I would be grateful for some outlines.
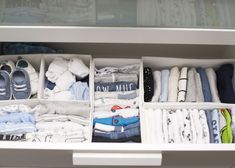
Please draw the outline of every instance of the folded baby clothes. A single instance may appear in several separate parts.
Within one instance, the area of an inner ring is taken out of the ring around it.
[[[89,76],[89,69],[84,63],[81,59],[74,57],[70,59],[68,63],[68,70],[75,75],[80,79],[81,79],[87,76],[88,74]]]
[[[50,90],[47,88],[45,89],[44,90],[44,98],[52,100],[72,100],[76,99],[74,97],[74,95],[72,95],[71,91],[65,91],[67,90],[63,91],[58,91],[56,92],[52,90]]]
[[[132,142],[139,143],[141,142],[141,138],[140,135],[136,135],[138,136],[135,136],[127,138],[114,139],[110,139],[102,137],[93,136],[92,141],[93,142],[108,142],[112,143],[123,142],[129,142],[127,143]]]
[[[210,143],[214,143],[215,140],[213,135],[213,131],[212,118],[212,114],[211,110],[205,110],[206,117],[209,130],[210,136]]]
[[[181,139],[180,134],[181,134],[180,131],[180,123],[177,123],[180,121],[177,119],[177,115],[175,111],[173,110],[169,110],[167,114],[167,120],[168,136],[168,143],[178,143],[182,142],[179,140]]]
[[[65,72],[68,70],[68,61],[61,57],[58,57],[54,59],[51,63],[48,68],[48,71],[46,72],[46,76],[48,79],[50,81],[54,83],[55,83],[60,76]]]
[[[188,72],[188,76],[187,91],[186,98],[186,102],[196,102],[197,100],[197,95],[196,82],[195,78],[196,74],[196,70],[195,68],[191,68]]]
[[[212,97],[211,93],[210,86],[207,75],[205,69],[202,68],[198,68],[197,71],[200,75],[201,83],[202,83],[202,87],[204,99],[205,102],[212,102]]]
[[[163,132],[163,139],[164,141],[163,142],[167,144],[169,142],[168,135],[168,122],[167,121],[168,113],[166,109],[163,109],[162,112],[162,118]]]
[[[34,108],[34,109],[26,105],[22,104],[14,104],[16,105],[11,105],[1,106],[0,109],[0,115],[5,115],[11,113],[20,113],[18,112],[25,113],[35,113],[33,112],[37,109]]]
[[[107,132],[96,130],[94,130],[94,133],[93,133],[95,137],[102,137],[110,139],[119,139],[132,137],[141,135],[140,134],[140,127],[135,127],[137,128],[133,128],[123,131],[125,132]]]
[[[213,109],[215,110],[211,111],[212,115],[212,128],[213,132],[212,134],[214,138],[214,143],[221,143],[220,130],[219,114],[219,111],[217,109]]]
[[[209,128],[207,122],[206,114],[204,110],[199,110],[199,118],[202,128],[203,133],[202,134],[202,139],[203,143],[210,143],[210,135]]]
[[[188,76],[187,72],[188,68],[187,67],[183,67],[181,70],[179,79],[178,84],[178,96],[177,101],[180,102],[185,102],[187,89]]]
[[[178,67],[173,67],[172,69],[171,67],[169,78],[168,93],[168,101],[171,102],[177,102],[178,89],[178,85],[179,75],[180,75]]]
[[[169,75],[170,71],[166,69],[164,70],[162,70],[161,73],[161,92],[159,101],[162,102],[167,102],[168,96],[168,91],[169,79]]]
[[[130,91],[135,90],[137,89],[137,85],[135,83],[131,82],[114,82],[112,83],[95,83],[95,91],[111,92],[112,91]]]
[[[95,107],[95,111],[113,111],[113,107],[118,106],[120,106],[114,102],[112,105],[107,105],[97,106]],[[139,105],[138,104],[128,105],[130,104],[126,105],[119,105],[123,108],[139,108]]]
[[[154,94],[152,98],[152,102],[158,102],[159,100],[159,99],[161,92],[161,72],[159,71],[155,71],[153,72],[154,86]]]
[[[10,114],[1,115],[0,118],[0,123],[10,123],[8,122],[15,123],[26,123],[28,122],[35,123],[35,116],[33,114],[25,113],[8,113]]]
[[[192,143],[193,141],[193,135],[191,127],[191,119],[189,110],[185,109],[182,109],[182,113],[183,125],[184,126],[181,130],[182,142],[185,143]]]
[[[235,93],[234,93],[232,81],[234,68],[232,64],[224,64],[216,71],[217,79],[217,86],[219,95],[221,102],[226,103],[235,103]]]
[[[137,123],[126,125],[128,126],[112,126],[103,124],[97,123],[94,125],[94,129],[99,131],[108,132],[112,132],[110,131],[115,132],[122,132],[135,128],[139,128],[140,126],[140,122],[135,122]]]
[[[215,102],[220,102],[220,101],[217,88],[217,80],[215,71],[211,68],[207,68],[206,71],[206,72],[208,79],[210,87],[210,89],[212,97],[212,101]]]
[[[70,91],[73,96],[75,100],[89,100],[89,88],[87,83],[86,82],[82,82],[78,81],[79,82],[76,82],[71,86]]]
[[[124,106],[138,105],[138,101],[139,99],[137,98],[128,100],[118,99],[112,99],[104,98],[102,99],[103,98],[95,100],[94,105],[95,107],[99,106],[112,105],[116,104]]]
[[[191,130],[193,134],[193,143],[196,144],[201,144],[205,143],[203,141],[203,131],[202,126],[200,122],[199,115],[199,111],[196,109],[190,109],[189,112],[190,110],[191,126]]]
[[[201,79],[199,73],[196,72],[195,76],[196,86],[196,90],[197,96],[196,101],[199,102],[204,102],[204,97],[202,88],[202,84]]]
[[[94,118],[105,118],[117,116],[122,116],[120,117],[126,118],[131,117],[138,116],[139,112],[139,110],[138,109],[134,109],[129,108],[125,109],[121,109],[114,111],[116,112],[111,112],[103,111],[105,112],[98,111],[94,112],[93,115]]]
[[[115,73],[111,73],[113,74],[109,74],[101,76],[95,77],[94,80],[95,83],[101,82],[102,83],[119,82],[133,82],[137,84],[138,84],[138,75],[136,74],[131,74]]]
[[[18,123],[13,123],[10,122],[6,123],[0,123],[0,134],[23,134],[30,133],[36,131],[35,123],[30,122]]]
[[[154,82],[153,78],[152,69],[149,67],[145,67],[144,70],[144,100],[145,102],[149,102],[151,101],[154,94]]]
[[[235,137],[235,109],[234,106],[231,110],[231,115],[232,121],[231,125],[233,133],[233,137]],[[233,144],[235,141],[235,139],[233,139]]]
[[[105,98],[116,99],[134,99],[138,97],[139,95],[139,90],[137,89],[138,90],[129,91],[125,91],[109,92],[102,92],[96,91],[94,94],[95,99]]]
[[[7,135],[6,133],[6,135],[2,134],[0,136],[0,141],[21,141],[25,140],[25,134],[11,134]]]
[[[230,112],[226,109],[221,109],[219,114],[220,128],[220,134],[222,143],[232,143],[233,139],[233,136],[231,124],[232,120],[231,119]]]
[[[127,118],[123,118],[118,116],[113,116],[115,117],[103,118],[95,118],[93,121],[93,125],[95,125],[97,123],[109,125],[118,126],[126,126],[130,124],[132,124],[138,122],[139,122],[139,117],[136,116]]]
[[[129,64],[131,65],[127,65],[120,67],[107,67],[97,70],[99,69],[95,69],[95,75],[96,77],[105,75],[114,73],[118,73],[133,74],[139,74],[139,70],[140,68],[139,64]]]

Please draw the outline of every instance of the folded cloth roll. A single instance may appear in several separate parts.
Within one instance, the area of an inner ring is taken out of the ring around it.
[[[72,58],[71,58],[68,64],[68,67],[69,71],[75,75],[80,79],[85,78],[89,73],[89,69],[84,63],[81,59],[74,57]]]
[[[113,83],[95,83],[95,91],[111,92],[112,91],[130,91],[135,90],[137,89],[137,85],[135,83],[131,82],[115,82]]]
[[[102,137],[110,139],[119,139],[132,137],[140,135],[140,127],[135,127],[137,128],[133,128],[123,131],[125,132],[107,132],[95,130],[93,134],[96,138],[96,136],[98,137]]]
[[[188,72],[188,76],[187,91],[186,98],[186,102],[196,102],[197,100],[196,82],[195,78],[196,74],[197,73],[195,68],[191,68]]]
[[[115,73],[111,73],[113,74],[109,74],[101,76],[95,77],[94,82],[96,83],[100,82],[102,83],[117,82],[133,82],[137,84],[138,84],[138,75],[136,74],[131,74]]]
[[[210,143],[214,143],[215,140],[213,134],[213,130],[212,119],[212,115],[211,110],[206,110],[205,112],[207,120],[208,127],[209,129],[210,139]]]
[[[137,98],[128,100],[118,99],[111,99],[105,98],[103,99],[99,99],[95,100],[94,105],[95,107],[99,106],[112,105],[116,104],[125,106],[126,104],[126,106],[131,105],[138,105],[139,103],[138,101],[140,100]]]
[[[130,124],[132,124],[138,122],[139,122],[139,117],[133,116],[135,117],[124,118],[116,116],[115,117],[103,118],[95,118],[93,121],[93,125],[95,125],[97,123],[109,125],[118,126],[126,126]]]
[[[133,99],[139,96],[139,90],[137,89],[138,90],[129,91],[125,91],[109,92],[102,92],[96,91],[94,94],[95,97],[93,98],[98,99],[103,98],[118,99]]]
[[[166,69],[165,69],[161,71],[161,89],[160,100],[158,101],[163,102],[167,102],[168,98],[168,91],[169,79],[169,75],[170,71]]]
[[[211,112],[212,114],[212,122],[213,134],[212,134],[214,138],[214,143],[221,143],[220,131],[220,127],[219,123],[220,125],[219,118],[219,111],[216,109],[215,109]]]
[[[171,67],[169,78],[168,93],[168,101],[171,102],[177,102],[178,89],[178,85],[179,75],[180,75],[178,67],[173,67],[172,69]]]
[[[96,118],[105,118],[117,116],[120,116],[124,118],[132,117],[137,116],[139,115],[139,111],[138,109],[134,109],[126,108],[128,109],[123,109],[117,110],[114,112],[105,112],[97,111],[93,113],[93,117]]]
[[[161,92],[161,72],[159,71],[155,71],[153,72],[154,84],[154,94],[152,98],[152,102],[158,102],[159,100],[159,99]]]
[[[206,72],[208,79],[210,87],[210,89],[212,97],[212,101],[215,102],[220,102],[220,101],[217,88],[217,80],[215,71],[211,68],[207,68],[206,71]]]
[[[202,89],[202,85],[199,73],[197,73],[195,74],[196,86],[196,93],[197,93],[196,97],[197,95],[196,100],[198,102],[204,102],[204,97]]]
[[[66,71],[56,80],[55,85],[56,83],[56,89],[57,87],[58,91],[64,91],[69,89],[76,81],[75,77],[71,72],[67,71]]]
[[[58,78],[66,71],[68,70],[68,61],[61,57],[58,57],[54,59],[49,66],[47,73],[46,71],[46,76],[48,79],[50,81],[54,83],[55,83]]]
[[[220,98],[221,102],[226,103],[235,103],[235,94],[234,92],[232,83],[233,73],[234,68],[232,64],[224,64],[216,71],[217,79],[217,85],[218,91]]]
[[[202,68],[198,68],[197,71],[199,73],[202,85],[202,88],[204,97],[204,101],[207,102],[212,102],[212,97],[211,93],[210,86],[207,75],[205,69]]]
[[[226,109],[221,109],[219,114],[220,126],[220,131],[221,139],[222,143],[232,143],[233,139],[232,129],[231,124],[231,119],[230,112]]]
[[[131,65],[126,65],[119,67],[107,67],[97,70],[99,69],[95,69],[95,76],[103,76],[108,74],[117,73],[132,74],[139,74],[140,69],[140,65],[138,64],[129,64]]]
[[[187,67],[183,67],[181,70],[179,79],[178,84],[178,94],[177,101],[180,102],[185,102],[187,89],[188,75],[188,71],[187,73],[188,68]]]
[[[164,143],[167,144],[168,142],[168,130],[167,117],[167,113],[168,113],[166,109],[163,109],[162,112],[162,119],[163,129],[163,133]]]
[[[207,122],[207,118],[204,110],[199,110],[199,119],[201,124],[199,125],[201,125],[203,130],[201,131],[203,131],[202,136],[202,141],[207,144],[208,143],[210,143],[210,135],[209,128]]]
[[[35,123],[35,116],[32,114],[26,113],[22,113],[18,112],[20,113],[10,113],[5,115],[1,115],[0,118],[0,123],[10,123],[8,122],[15,123],[26,123],[28,122]]]
[[[95,124],[94,129],[97,130],[107,132],[112,132],[110,131],[117,132],[123,132],[130,129],[140,127],[140,122],[135,122],[137,123],[126,125],[128,126],[113,126],[97,123]]]
[[[145,102],[149,102],[151,101],[154,94],[154,84],[152,70],[150,67],[145,67],[144,70],[144,100]]]
[[[87,83],[86,82],[82,82],[78,81],[79,82],[76,82],[71,86],[70,91],[73,96],[75,100],[89,100],[89,88]]]

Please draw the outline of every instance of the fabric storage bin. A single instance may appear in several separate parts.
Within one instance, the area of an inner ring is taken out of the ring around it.
[[[42,75],[43,73],[42,79],[40,84],[41,88],[41,95],[43,95],[39,98],[46,99],[44,89],[46,88],[45,83],[46,77],[45,75],[47,71],[50,64],[54,60],[57,58],[62,58],[68,61],[73,58],[77,58],[82,61],[87,68],[89,68],[89,73],[87,77],[86,75],[86,79],[88,80],[88,82],[86,81],[88,85],[89,91],[89,100],[74,100],[65,99],[62,97],[66,97],[63,95],[59,97],[61,98],[55,99],[47,99],[50,100],[60,100],[65,101],[63,100],[70,101],[74,101],[79,102],[85,104],[89,104],[89,101],[90,101],[92,96],[91,92],[91,88],[90,81],[92,81],[90,73],[91,71],[91,56],[89,55],[68,54],[67,54],[47,54],[43,55],[43,61],[42,65],[43,69]],[[64,80],[64,77],[62,82],[59,82],[63,84],[66,85],[66,77]],[[79,68],[82,68],[83,65],[76,67],[77,68],[79,73]],[[79,81],[83,79],[81,79],[76,79],[76,81]],[[71,75],[72,73],[68,70],[66,70],[66,72],[70,72]],[[75,67],[73,67],[73,69],[74,71]],[[68,89],[70,88],[66,89],[64,90],[70,90]],[[61,75],[60,75],[58,76],[63,76]],[[75,75],[72,76],[75,77]],[[60,65],[59,67],[61,67]],[[63,81],[64,83],[62,83]]]
[[[170,69],[176,66],[180,68],[181,68],[184,66],[189,68],[193,67],[198,68],[196,67],[208,68],[212,68],[215,70],[216,70],[222,65],[227,63],[234,64],[235,62],[235,60],[233,59],[191,59],[177,58],[173,58],[155,57],[142,57],[143,63],[143,67],[149,67],[153,70],[151,71],[166,69],[166,68]],[[141,97],[145,107],[146,104],[148,106],[152,104],[164,103],[168,103],[169,104],[173,102],[144,102],[144,93],[143,91]],[[144,85],[145,84],[141,83],[142,86],[141,86],[144,91]],[[211,102],[210,103],[214,103],[218,104],[215,102]],[[205,103],[209,103],[209,102],[203,102]],[[183,103],[185,102],[181,102],[179,103]],[[199,102],[194,102],[197,103]]]
[[[137,85],[138,83],[139,95],[141,91],[140,86],[141,79],[140,72],[142,71],[141,60],[137,59],[127,59],[107,58],[98,58],[93,60],[94,71],[92,72],[96,73],[96,69],[100,69],[104,68],[105,73],[109,70],[106,70],[105,67],[110,68],[108,67],[113,67],[117,68],[133,64],[139,64],[138,71],[137,70],[138,74],[137,73],[138,78]],[[97,98],[95,90],[95,85],[92,94],[94,95],[93,100],[93,110],[91,111],[97,112],[96,114],[101,111],[106,112],[110,111],[111,112],[115,105],[117,106],[118,106],[120,102],[117,102],[119,101],[118,96],[114,98],[101,97]],[[97,77],[97,81],[95,77],[96,76],[95,74],[91,75],[94,77],[94,83],[100,83],[100,86],[98,86],[102,89],[102,83],[122,82],[117,76],[115,78],[115,73],[110,73],[108,71],[107,75],[111,75],[112,74],[112,80],[108,82],[107,81],[105,82]],[[126,99],[127,104],[126,105],[122,104],[117,108],[124,108],[124,106],[127,106],[129,100],[131,101],[135,99],[136,99],[138,103],[137,105],[138,109],[139,109],[141,105],[140,98],[138,95],[136,98],[132,99]],[[107,90],[104,89],[103,91],[99,91],[99,93],[115,93],[113,91],[109,91],[109,86],[106,86],[108,87],[103,87],[107,89]],[[102,107],[105,107],[105,103],[106,105],[110,105],[110,109],[99,109],[99,107],[101,107],[101,104],[98,105],[98,101],[104,105]],[[106,102],[102,101],[106,99],[106,101],[107,101],[110,100],[115,102]],[[115,121],[114,117],[112,117],[112,122],[116,122]],[[138,113],[140,117],[140,121],[141,120],[141,116],[140,111]],[[115,90],[118,91],[122,86]],[[93,123],[94,121],[94,112],[93,114]],[[125,90],[126,90],[121,92],[123,93],[129,89]],[[125,100],[120,100],[124,103]],[[118,71],[117,71],[116,73],[122,73]],[[100,77],[102,78],[102,74]],[[134,107],[130,107],[128,108],[132,108]],[[113,112],[116,111],[115,109]],[[136,90],[133,91],[136,92]],[[116,104],[115,103],[117,100]],[[141,132],[140,135],[141,137]]]
[[[191,103],[184,103],[180,104],[173,103],[169,104],[160,104],[149,107],[146,106],[142,111],[142,124],[144,133],[143,143],[150,144],[160,144],[168,147],[172,149],[173,148],[181,146],[180,152],[181,151],[187,150],[182,147],[194,148],[201,146],[214,146],[215,151],[224,145],[225,146],[230,146],[231,151],[235,147],[232,140],[230,136],[230,142],[222,142],[218,142],[218,139],[224,138],[224,134],[227,130],[226,122],[224,127],[219,127],[224,121],[221,120],[227,120],[224,114],[220,112],[228,109],[227,113],[231,114],[230,127],[233,129],[232,121],[234,117],[233,113],[230,111],[234,111],[235,105],[229,104],[217,104],[199,103],[195,104]],[[179,133],[178,142],[165,142],[163,137],[167,135],[166,133],[162,133],[166,130],[166,126],[164,129],[164,123],[169,130],[170,126],[174,126],[176,127],[171,127],[171,131],[168,130],[168,138],[170,134],[174,134]],[[211,123],[213,132],[213,137],[216,137],[216,141],[213,143],[207,142],[210,141],[210,133],[209,123],[206,127],[205,123],[208,123],[207,113],[213,113],[212,121]],[[182,135],[189,135],[185,132],[185,124],[180,123],[186,121],[189,125],[190,133],[192,138],[191,143],[182,141]],[[184,115],[183,114],[186,110],[189,114],[189,118],[185,117],[185,121],[180,119],[180,115]],[[201,121],[203,117],[200,115],[204,112],[204,124],[196,125],[196,120]],[[169,114],[175,113],[177,120],[172,119],[172,116],[169,120]],[[207,129],[207,133],[198,131],[198,129]],[[208,140],[198,138],[204,134]],[[164,114],[162,113],[166,113],[166,117],[168,114],[168,118],[164,121]],[[216,118],[216,112],[212,110],[217,110],[219,118]],[[170,124],[170,122],[175,122],[175,124]],[[232,129],[229,133],[233,134]],[[178,129],[178,126],[182,128],[183,129]],[[159,132],[160,129],[163,132]],[[184,131],[183,133],[181,132],[179,131]],[[176,112],[176,110],[180,110]],[[187,120],[188,118],[189,122]]]
[[[26,55],[4,55],[0,57],[0,62],[5,63],[7,63],[4,61],[13,61],[14,64],[16,64],[17,60],[19,59],[17,58],[22,58],[29,62],[29,65],[30,63],[38,74],[38,81],[40,81],[40,77],[42,76],[42,54],[28,54]],[[40,97],[41,92],[40,89],[40,84],[41,83],[37,82],[38,86],[36,86],[35,84],[34,89],[38,89],[35,91],[36,93],[33,97],[32,94],[30,100],[33,99],[39,99]],[[13,96],[12,99],[10,100],[13,100]],[[32,69],[29,70],[32,71]],[[29,76],[30,78],[30,75]]]
[[[90,109],[86,109],[80,110],[81,109],[80,105],[75,102],[53,102],[41,100],[30,100],[32,101],[24,100],[20,101],[15,101],[14,103],[6,102],[0,102],[1,119],[2,127],[1,131],[9,130],[4,126],[4,122],[11,123],[19,124],[19,128],[10,129],[11,132],[15,131],[18,132],[27,131],[24,133],[24,138],[15,143],[22,142],[21,146],[27,145],[27,143],[45,143],[44,146],[48,143],[58,144],[59,143],[79,143],[84,142],[88,143],[91,142],[90,115]],[[23,125],[32,122],[36,130],[28,132],[31,127]],[[11,135],[17,135],[21,133],[9,133]],[[2,133],[2,135],[9,135],[6,133]],[[14,141],[9,140],[12,144]],[[51,131],[53,127],[54,131]],[[80,136],[82,137],[80,142]],[[0,143],[4,141],[3,139]],[[63,107],[67,106],[67,108]],[[14,127],[9,127],[10,128]]]

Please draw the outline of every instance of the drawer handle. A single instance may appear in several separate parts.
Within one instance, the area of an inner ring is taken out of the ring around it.
[[[123,166],[161,166],[162,162],[162,154],[160,153],[100,153],[96,152],[98,153],[73,153],[73,165],[80,165],[84,166],[87,165],[106,166],[116,166],[114,165]]]

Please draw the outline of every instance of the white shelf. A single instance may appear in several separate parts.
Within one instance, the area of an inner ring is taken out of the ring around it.
[[[60,26],[0,26],[0,42],[58,42],[89,43],[118,43],[149,44],[187,44],[220,45],[235,45],[235,30],[231,29],[206,29],[172,28],[150,28],[110,27],[76,27],[68,26],[70,27]]]

